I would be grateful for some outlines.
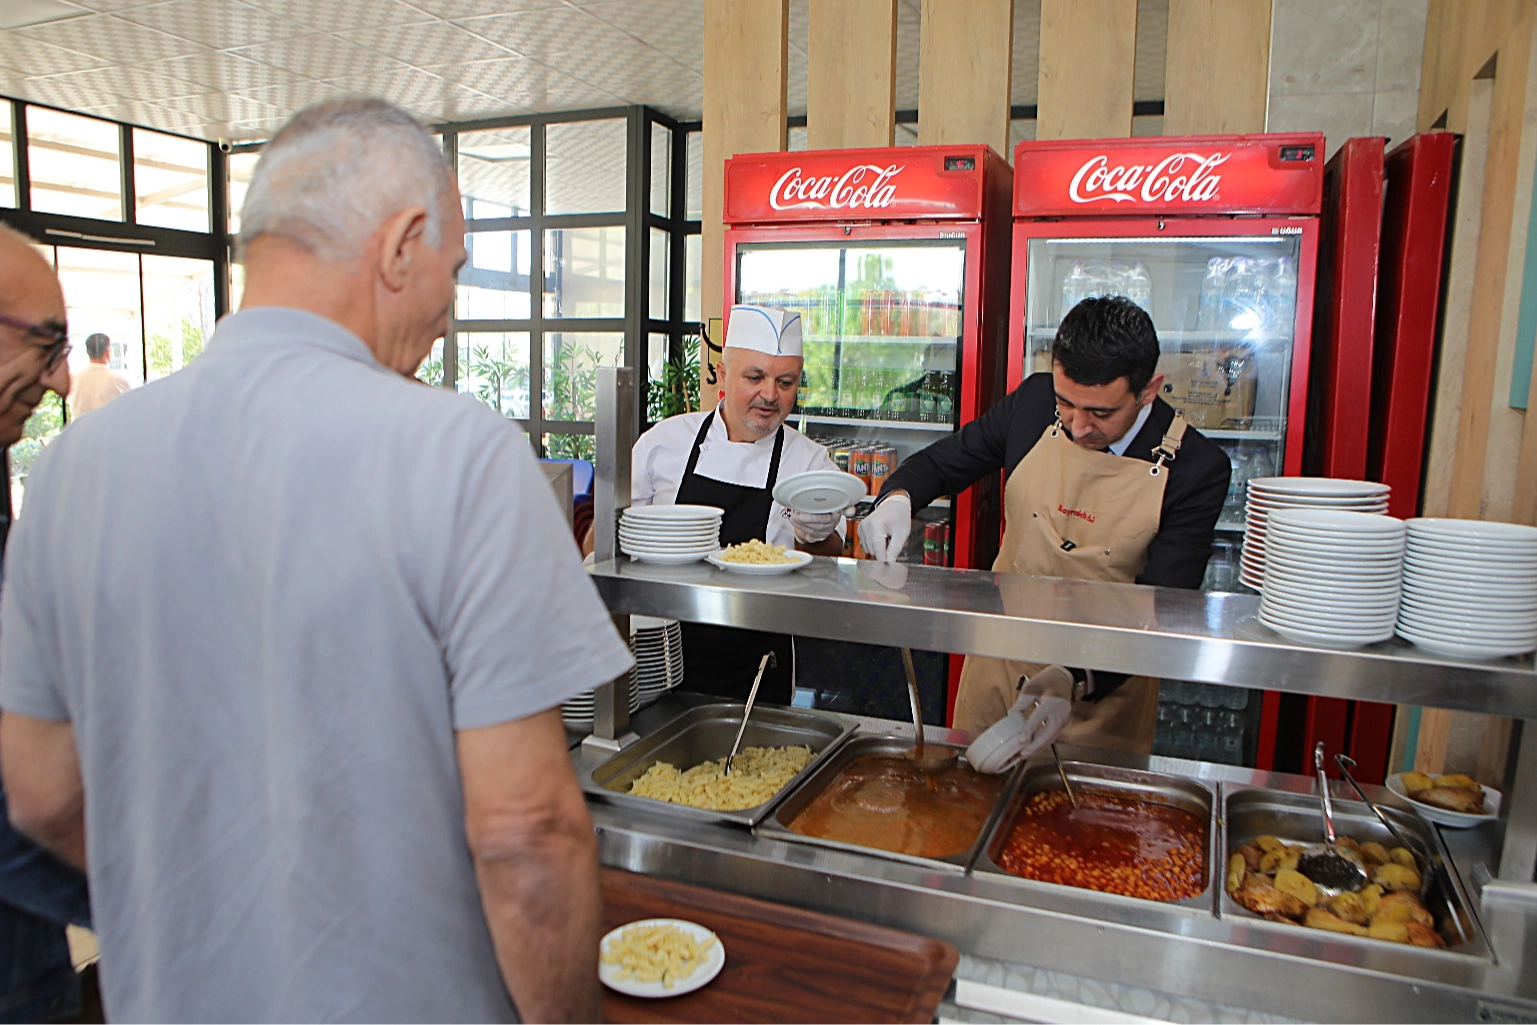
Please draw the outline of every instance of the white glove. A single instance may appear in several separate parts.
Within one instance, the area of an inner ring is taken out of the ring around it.
[[[988,774],[999,774],[1050,746],[1068,725],[1071,720],[1073,679],[1069,671],[1059,666],[1047,666],[1022,684],[1019,697],[1004,718],[977,737],[967,749],[967,761],[975,770]]]
[[[894,563],[905,547],[911,528],[911,502],[905,493],[895,492],[879,502],[872,512],[861,521],[859,527],[859,538],[864,551],[878,561]]]
[[[806,512],[791,509],[790,518],[796,540],[803,544],[813,544],[823,540],[834,531],[842,517],[841,511],[836,511],[824,513]]]

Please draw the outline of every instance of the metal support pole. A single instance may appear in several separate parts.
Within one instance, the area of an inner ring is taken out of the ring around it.
[[[631,504],[631,454],[637,432],[635,373],[630,367],[599,367],[596,372],[595,461],[593,538],[595,560],[601,562],[619,557],[617,530],[620,513]],[[629,674],[595,689],[594,733],[583,741],[583,746],[615,751],[637,738],[629,729]],[[629,639],[629,614],[615,614],[612,619],[621,637]]]
[[[1537,720],[1517,720],[1513,725],[1514,765],[1507,770],[1505,782],[1505,832],[1497,876],[1500,880],[1517,883],[1532,883],[1537,877]]]

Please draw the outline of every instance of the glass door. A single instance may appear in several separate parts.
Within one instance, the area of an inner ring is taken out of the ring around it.
[[[792,420],[806,434],[828,447],[839,466],[865,479],[872,496],[901,461],[959,426],[962,314],[965,262],[965,239],[741,244],[737,251],[737,301],[792,309],[802,314],[805,362],[798,406]],[[935,529],[914,529],[902,561],[948,563],[949,502],[938,502],[926,512]]]

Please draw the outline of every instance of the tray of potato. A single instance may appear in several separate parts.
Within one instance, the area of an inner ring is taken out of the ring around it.
[[[1444,852],[1434,831],[1412,816],[1389,808],[1383,810],[1419,851],[1405,846],[1377,821],[1364,804],[1337,800],[1334,806],[1339,845],[1352,848],[1366,866],[1369,882],[1361,890],[1330,895],[1297,870],[1298,859],[1309,845],[1321,843],[1322,822],[1315,796],[1258,789],[1241,789],[1226,792],[1226,847],[1221,904],[1224,917],[1251,918],[1292,931],[1300,927],[1371,944],[1394,944],[1428,954],[1490,955],[1459,882],[1446,870]]]
[[[1467,775],[1459,773],[1436,775],[1417,772],[1407,772],[1390,776],[1385,783],[1391,792],[1409,802],[1416,812],[1431,822],[1455,828],[1468,828],[1497,818],[1501,801],[1501,793],[1490,787],[1482,785]]]

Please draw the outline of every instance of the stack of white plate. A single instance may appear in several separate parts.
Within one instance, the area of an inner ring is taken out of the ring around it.
[[[636,661],[639,684],[639,699],[642,705],[649,704],[668,690],[682,682],[683,673],[682,636],[678,621],[631,615],[631,649]]]
[[[1265,544],[1270,514],[1282,509],[1327,509],[1377,514],[1386,514],[1390,485],[1363,481],[1302,477],[1263,477],[1250,480],[1247,485],[1246,522],[1240,577],[1244,584],[1257,590],[1262,589],[1265,567]]]
[[[562,705],[562,719],[567,727],[590,730],[593,725],[595,706],[594,692],[588,691],[569,700]],[[640,705],[639,677],[636,669],[632,668],[628,680],[629,699],[628,703],[630,712],[636,712]]]
[[[1266,555],[1259,620],[1268,627],[1292,639],[1334,648],[1351,648],[1392,638],[1398,611],[1405,533],[1404,521],[1382,515],[1330,509],[1282,509],[1269,514]]]
[[[668,565],[682,564],[698,561],[719,549],[719,529],[723,510],[717,507],[697,505],[663,505],[659,506],[631,506],[622,515],[618,530],[621,550],[636,559],[647,562]]]
[[[1537,528],[1507,523],[1431,518],[1409,519],[1397,633],[1417,646],[1436,653],[1471,658],[1490,658],[1519,655],[1537,649]]]

